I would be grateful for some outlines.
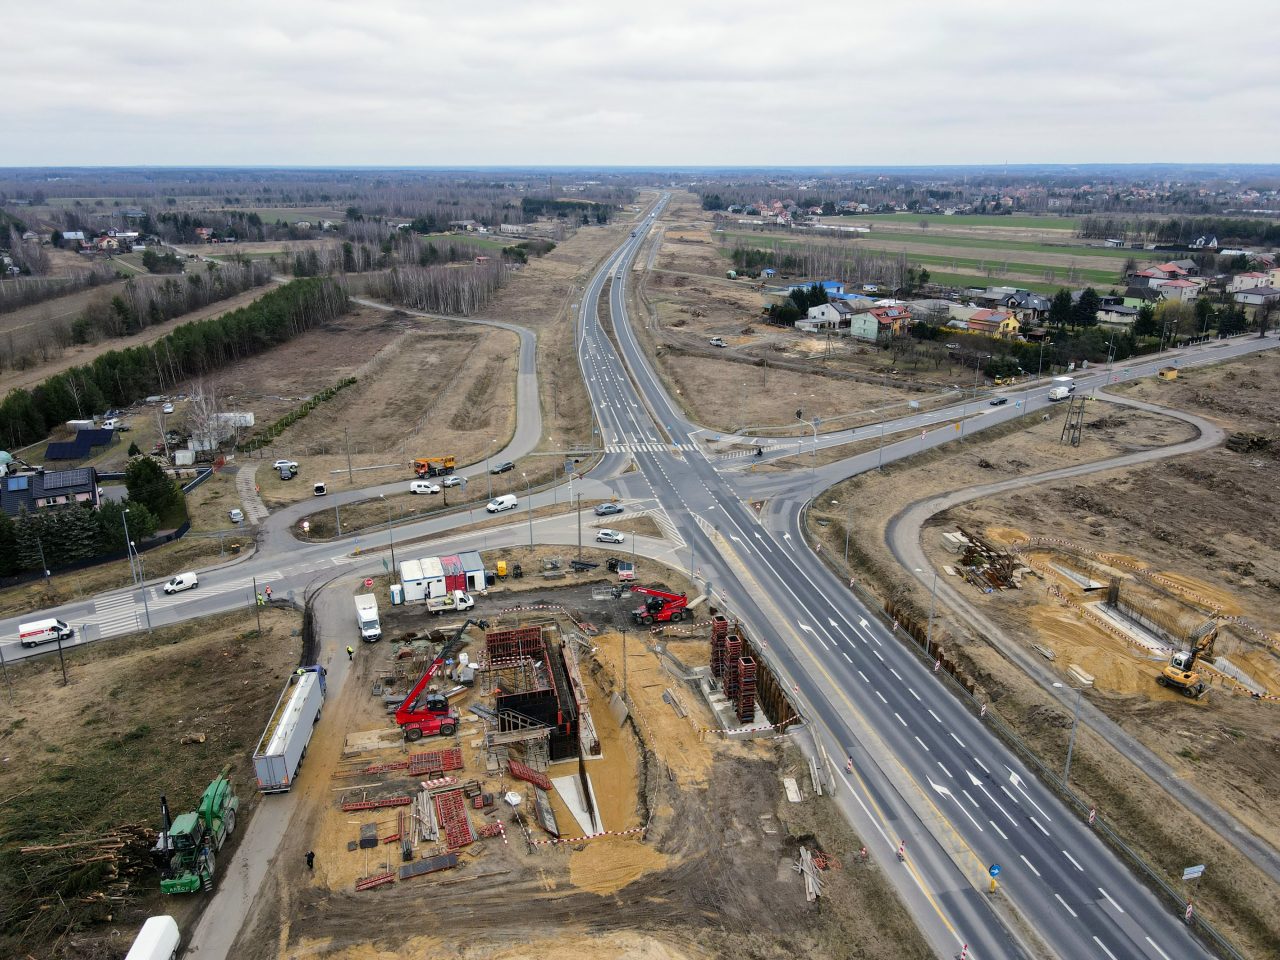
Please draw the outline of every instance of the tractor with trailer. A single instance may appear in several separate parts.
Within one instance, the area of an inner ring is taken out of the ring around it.
[[[239,801],[232,786],[229,763],[206,788],[195,811],[180,814],[175,820],[171,820],[166,797],[161,796],[162,832],[153,851],[161,873],[161,892],[168,894],[195,892],[203,888],[207,892],[212,890],[215,871],[215,854],[234,831]]]
[[[485,622],[467,619],[456,631],[453,637],[446,642],[396,710],[395,719],[407,741],[416,741],[425,736],[449,736],[455,733],[461,720],[458,715],[449,705],[447,697],[440,693],[426,690],[431,681],[445,664],[453,658],[463,645],[465,630],[471,625],[486,626]]]
[[[1182,693],[1185,697],[1194,699],[1202,696],[1208,686],[1195,668],[1200,659],[1211,663],[1214,658],[1214,649],[1218,635],[1217,621],[1210,619],[1200,626],[1189,637],[1190,649],[1175,651],[1170,661],[1156,677],[1156,681],[1159,685]]]
[[[456,458],[452,456],[445,456],[441,457],[434,457],[418,458],[413,461],[415,475],[419,478],[427,478],[450,475],[454,473],[456,466]]]
[[[677,594],[637,585],[630,588],[633,593],[642,595],[648,598],[643,605],[634,609],[632,614],[636,624],[649,625],[654,623],[679,622],[684,618],[688,602],[686,594]]]

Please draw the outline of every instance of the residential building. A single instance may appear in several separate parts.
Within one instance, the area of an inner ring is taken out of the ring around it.
[[[1270,272],[1250,271],[1233,276],[1227,288],[1227,292],[1234,293],[1258,287],[1274,285]]]
[[[1202,235],[1192,242],[1190,246],[1195,249],[1205,249],[1216,250],[1218,247],[1218,241],[1215,235]]]
[[[1188,303],[1193,301],[1199,296],[1200,284],[1186,279],[1170,279],[1155,282],[1152,286],[1166,299],[1177,302]]]
[[[1182,259],[1171,261],[1171,264],[1178,267],[1184,271],[1185,276],[1190,277],[1198,276],[1200,271],[1198,266],[1194,260],[1190,259]]]
[[[90,466],[67,470],[51,471],[37,470],[7,475],[0,479],[0,507],[10,516],[80,503],[88,504],[96,509],[100,504],[96,470]]]
[[[849,320],[853,313],[852,307],[844,301],[838,299],[815,307],[809,308],[805,318],[796,322],[797,329],[810,332],[841,329],[848,326]]]
[[[1007,339],[1011,339],[1017,335],[1021,325],[1017,318],[1011,312],[987,309],[979,309],[966,321],[961,321],[966,324],[965,329],[971,333],[977,333]]]
[[[1138,308],[1127,306],[1121,303],[1107,305],[1100,308],[1097,314],[1098,323],[1102,325],[1129,329],[1137,319]]]
[[[868,312],[877,322],[877,339],[902,335],[913,321],[910,307],[904,304],[875,306]]]
[[[1265,286],[1260,286],[1235,293],[1233,298],[1237,304],[1259,306],[1280,302],[1280,288]]]

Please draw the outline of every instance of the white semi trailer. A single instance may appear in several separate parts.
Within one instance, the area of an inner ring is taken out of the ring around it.
[[[286,793],[291,787],[304,757],[315,726],[319,720],[326,691],[325,669],[319,665],[301,669],[292,675],[281,694],[271,718],[254,752],[254,766],[259,790],[264,793]]]

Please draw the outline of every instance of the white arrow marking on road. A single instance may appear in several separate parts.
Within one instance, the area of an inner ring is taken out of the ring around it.
[[[982,790],[992,802],[1009,821],[1012,825],[1017,826],[1017,821],[1007,813],[1003,807],[987,790],[982,782],[970,771],[965,770],[972,784]]]
[[[822,645],[825,649],[829,649],[828,645],[823,640],[821,636],[817,634],[815,630],[808,625],[800,622],[797,622],[800,629],[814,636]]]
[[[1029,795],[1023,785],[1023,781],[1017,773],[1006,767],[1010,774],[1009,780],[1028,800],[1048,821],[1052,820],[1035,802]]]
[[[981,832],[985,832],[984,828],[973,818],[960,802],[947,787],[933,782],[930,778],[927,777],[930,786],[937,792],[951,799]]]
[[[869,626],[868,621],[864,618],[859,617],[859,622],[863,628],[867,628]]]

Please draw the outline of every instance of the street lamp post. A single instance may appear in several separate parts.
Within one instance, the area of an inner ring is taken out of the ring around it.
[[[391,513],[391,505],[386,496],[380,494],[378,498],[383,500],[387,507],[387,525],[390,544],[391,560],[391,573],[394,581],[396,565],[394,550],[394,540]]]
[[[148,634],[152,632],[152,624],[149,609],[149,605],[145,583],[145,575],[143,565],[143,558],[136,552],[136,544],[132,543],[130,545],[133,549],[138,561],[139,569],[139,578],[141,582],[141,591],[147,623]]]
[[[122,508],[121,513],[126,542],[126,550],[130,565],[131,575],[131,579],[135,586],[138,584],[138,579],[134,561],[134,555],[131,546],[131,540],[127,524],[127,518],[128,508]]]
[[[526,484],[526,489],[528,505],[527,513],[528,517],[530,544],[531,550],[534,545],[532,518],[532,497],[531,484],[526,474],[522,471],[521,476]]]
[[[1076,686],[1076,697],[1073,720],[1064,772],[1064,784],[1069,787],[1070,770],[1078,726],[1083,688]],[[1060,689],[1069,686],[1059,682],[1054,682],[1053,686]]]
[[[493,500],[492,487],[492,480],[491,463],[490,463],[495,441],[491,441],[486,457],[486,469],[488,485],[488,499]]]
[[[1039,354],[1036,378],[1037,383],[1042,375],[1044,347],[1053,344],[1051,340],[1041,340]],[[1031,383],[1028,382],[1024,391],[1023,406],[1025,412],[1029,402],[1029,395]]]

